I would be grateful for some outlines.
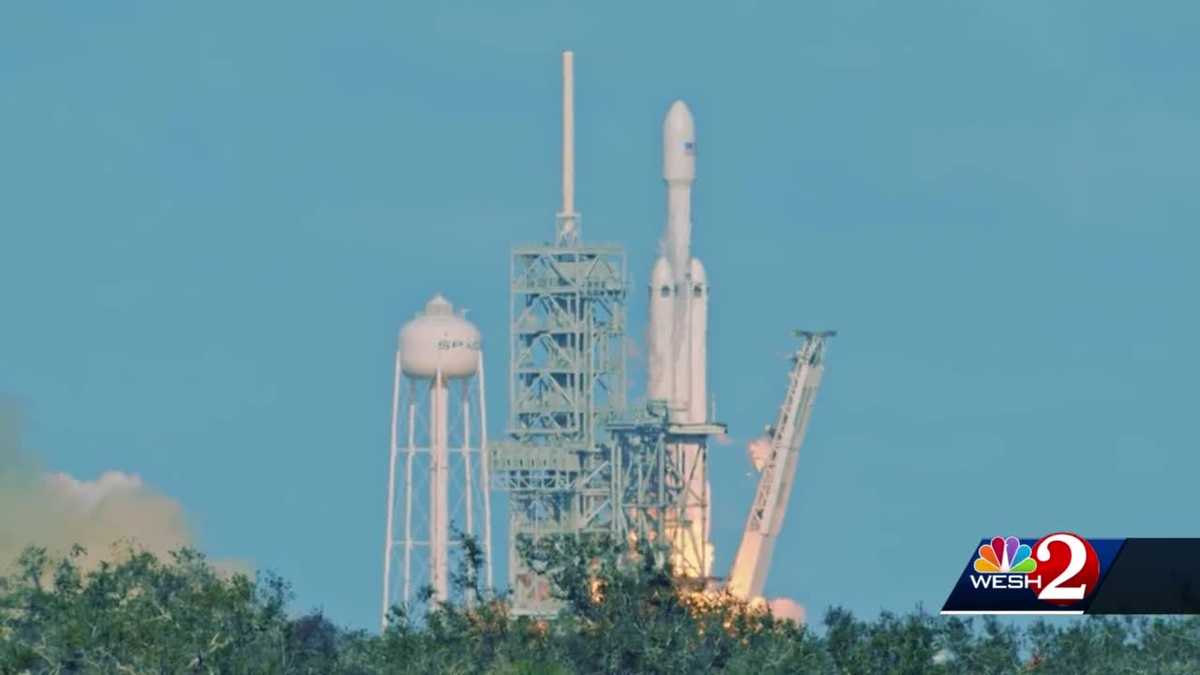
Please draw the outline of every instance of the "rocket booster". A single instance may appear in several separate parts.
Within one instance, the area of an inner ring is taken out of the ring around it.
[[[689,390],[687,422],[698,423],[707,421],[707,409],[706,364],[708,293],[705,270],[699,259],[691,258],[689,268],[689,310],[688,323]]]
[[[674,323],[675,280],[673,276],[671,266],[666,257],[659,257],[654,265],[651,278],[649,305],[649,380],[647,384],[647,398],[653,400],[662,400],[670,402],[673,397],[675,346],[673,339]]]

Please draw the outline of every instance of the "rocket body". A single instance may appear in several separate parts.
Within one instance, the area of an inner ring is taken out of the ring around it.
[[[668,197],[667,212],[667,256],[677,284],[685,280],[689,270],[691,223],[691,187],[695,177],[695,135],[693,118],[686,104],[676,100],[669,109],[663,124],[663,176],[667,186]]]
[[[693,390],[691,374],[693,344],[690,338],[692,323],[692,293],[690,244],[691,230],[691,188],[695,175],[695,135],[693,119],[687,105],[681,101],[675,101],[669,109],[663,123],[663,175],[667,188],[667,215],[665,245],[665,262],[672,284],[672,296],[670,337],[671,364],[662,368],[661,374],[671,382],[670,394],[667,398],[673,420],[681,422],[703,421],[703,417],[692,421],[690,414],[690,403],[694,394],[700,393],[702,409],[705,392]],[[652,330],[655,334],[667,332],[656,324]],[[662,266],[661,259],[654,268],[657,274]],[[654,316],[652,308],[651,324],[662,317]]]
[[[669,109],[663,123],[663,176],[667,189],[667,215],[663,255],[657,259],[651,277],[648,399],[666,400],[672,423],[699,424],[707,421],[707,399],[706,378],[708,287],[703,265],[691,256],[691,189],[695,176],[695,132],[693,118],[686,104],[676,100]],[[669,534],[676,568],[687,576],[707,576],[711,574],[712,550],[708,543],[709,521],[709,482],[707,478],[705,448],[697,443],[681,443],[672,448],[684,469],[686,505],[678,515],[678,523]]]

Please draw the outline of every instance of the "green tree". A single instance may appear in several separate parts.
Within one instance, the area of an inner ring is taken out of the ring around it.
[[[764,607],[706,590],[672,573],[664,551],[644,545],[631,550],[602,539],[553,538],[522,546],[531,566],[550,576],[562,608],[558,615],[545,620],[513,615],[508,599],[480,587],[480,551],[469,542],[455,579],[455,601],[434,604],[419,622],[403,607],[393,608],[388,629],[380,635],[342,629],[318,611],[296,613],[288,608],[293,596],[286,582],[275,576],[218,575],[201,554],[184,549],[163,560],[135,550],[89,571],[81,569],[82,549],[56,559],[42,549],[27,549],[10,575],[0,577],[0,674],[179,673],[357,675],[431,673],[559,675],[569,673],[883,673],[1200,673],[1200,618],[1090,618],[1063,624],[1040,622],[1020,626],[990,618],[975,621],[933,616],[919,608],[908,614],[883,613],[875,620],[861,620],[842,608],[829,609],[821,631],[773,617]]]

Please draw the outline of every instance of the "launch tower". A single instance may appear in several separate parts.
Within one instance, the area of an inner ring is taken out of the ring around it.
[[[563,115],[562,206],[553,243],[519,246],[513,249],[510,276],[510,411],[508,440],[494,446],[493,467],[496,487],[509,493],[509,584],[516,613],[549,614],[557,608],[546,580],[525,567],[517,549],[517,541],[553,535],[607,535],[625,541],[644,540],[670,547],[673,560],[693,562],[689,576],[705,576],[711,563],[707,542],[707,487],[703,460],[708,435],[724,433],[724,426],[706,421],[703,387],[692,403],[694,415],[671,407],[680,399],[652,396],[644,410],[631,413],[626,404],[625,350],[628,289],[624,249],[618,245],[582,243],[579,217],[574,208],[573,55],[563,53]],[[708,302],[701,269],[696,278],[686,276],[687,293]],[[704,352],[688,349],[675,355],[704,360]],[[691,368],[691,360],[681,364],[681,371]]]
[[[517,540],[556,534],[605,533],[612,531],[612,462],[604,446],[605,422],[625,411],[626,266],[624,249],[616,245],[583,243],[580,239],[580,218],[574,207],[573,68],[571,51],[563,53],[563,157],[562,206],[553,243],[515,246],[510,269],[510,346],[509,439],[494,448],[495,486],[509,492],[509,583],[516,612],[543,614],[554,610],[547,582],[525,568],[517,551]]]

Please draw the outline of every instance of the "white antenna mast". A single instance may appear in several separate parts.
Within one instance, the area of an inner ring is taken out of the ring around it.
[[[574,118],[573,51],[564,51],[562,55],[563,74],[562,103],[562,210],[557,215],[557,244],[574,243],[579,238],[579,214],[575,212],[574,199]]]

